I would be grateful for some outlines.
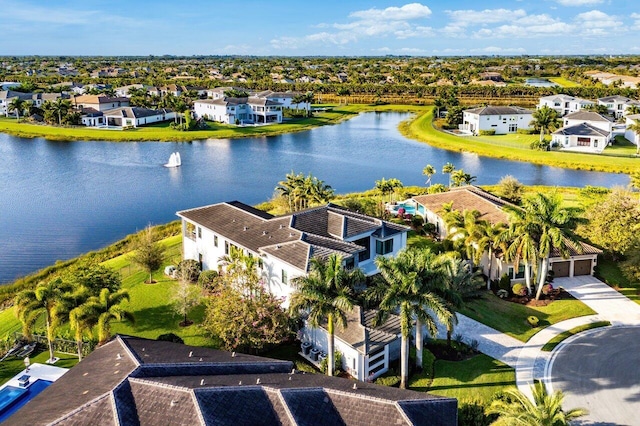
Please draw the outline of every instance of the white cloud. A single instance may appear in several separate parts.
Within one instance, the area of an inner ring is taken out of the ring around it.
[[[367,10],[352,12],[349,16],[369,21],[406,20],[411,20],[429,17],[432,12],[428,7],[419,3],[413,3],[398,7],[390,7],[381,10],[373,8]]]
[[[557,0],[558,3],[564,6],[578,6],[593,5],[603,3],[603,0]]]
[[[486,9],[481,11],[471,10],[463,10],[445,11],[451,17],[452,21],[450,25],[458,27],[474,26],[479,25],[503,22],[508,22],[518,18],[526,16],[526,12],[522,9],[513,10],[507,9]]]
[[[636,30],[640,30],[640,14],[638,13],[632,13],[630,16],[631,19],[634,19],[634,24],[632,28],[632,29]]]
[[[609,15],[598,10],[594,10],[582,13],[577,15],[575,19],[577,25],[583,35],[606,35],[615,32],[620,32],[624,30],[623,23],[617,17]]]
[[[526,53],[526,49],[520,47],[518,48],[504,48],[496,46],[490,46],[482,48],[470,49],[470,52],[474,53],[489,54],[522,54]]]

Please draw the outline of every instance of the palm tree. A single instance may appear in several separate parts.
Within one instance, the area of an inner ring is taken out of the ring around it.
[[[413,263],[417,256],[411,252],[417,249],[404,249],[394,258],[388,258],[381,256],[376,257],[375,262],[383,279],[381,283],[368,289],[367,294],[368,298],[373,301],[380,301],[379,310],[374,318],[373,325],[376,326],[384,323],[391,312],[399,311],[401,330],[401,388],[406,388],[408,377],[409,338],[411,334],[413,318],[418,319],[418,324],[421,329],[424,325],[432,336],[437,332],[436,318],[446,324],[454,314],[449,306],[436,294],[424,284],[420,277],[420,266]],[[425,259],[434,260],[430,250],[424,250]]]
[[[88,314],[97,316],[98,336],[99,343],[102,344],[109,340],[111,336],[111,323],[113,320],[134,322],[133,314],[125,310],[120,306],[123,301],[129,301],[130,297],[127,290],[120,290],[113,292],[106,288],[103,288],[98,296],[91,297],[82,309]],[[82,314],[78,317],[82,318]]]
[[[580,408],[576,408],[566,411],[562,407],[564,396],[560,390],[549,395],[544,383],[537,382],[532,388],[533,401],[516,388],[511,388],[504,391],[502,398],[494,400],[486,410],[486,414],[498,414],[499,418],[493,425],[551,426],[569,426],[573,420],[588,414],[587,410]]]
[[[633,123],[627,126],[627,130],[631,130],[635,134],[636,138],[636,155],[640,155],[640,120],[636,119],[635,119]]]
[[[459,170],[452,171],[450,175],[450,186],[457,187],[465,185],[469,185],[473,183],[477,178],[476,176],[473,176],[466,172],[462,169],[457,169]]]
[[[448,234],[447,238],[454,242],[459,249],[464,251],[465,257],[473,263],[480,260],[482,253],[478,248],[478,242],[483,238],[482,229],[487,225],[485,221],[480,220],[480,212],[476,210],[466,210],[461,213],[453,209],[451,203],[443,205],[443,218],[446,225]]]
[[[455,166],[452,163],[448,162],[443,166],[442,171],[443,174],[448,174],[449,176],[449,186],[451,186],[451,173],[455,170]]]
[[[328,342],[327,367],[327,375],[332,376],[334,372],[334,355],[335,350],[334,335],[334,326],[337,325],[344,329],[347,325],[347,313],[352,310],[355,302],[354,295],[354,287],[364,281],[365,277],[360,269],[346,270],[342,264],[342,258],[336,254],[332,254],[325,261],[313,257],[310,262],[310,271],[308,275],[295,278],[292,282],[296,290],[291,297],[289,311],[295,313],[302,311],[308,313],[307,322],[314,327],[319,327],[325,320],[327,324]]]
[[[64,307],[67,301],[69,291],[71,287],[58,278],[47,282],[43,282],[38,284],[35,290],[24,290],[17,295],[14,302],[17,316],[22,323],[23,327],[23,333],[27,338],[31,337],[34,326],[38,319],[44,316],[50,357],[49,360],[53,362],[54,358],[53,340],[55,339],[55,332],[59,324],[64,318]]]
[[[71,108],[71,104],[70,101],[62,98],[59,98],[52,102],[50,106],[52,112],[58,116],[58,124],[61,125],[62,123],[62,116],[67,114]]]
[[[431,164],[427,164],[429,165],[425,166],[422,172],[423,175],[427,176],[427,180],[425,183],[430,185],[431,187],[431,179],[434,174],[436,174],[436,170]]]
[[[98,324],[99,314],[92,303],[85,303],[71,310],[69,314],[70,328],[75,331],[75,336],[77,347],[79,361],[82,361],[82,354],[83,336],[87,335],[91,338],[93,327]]]
[[[477,230],[479,238],[474,242],[477,244],[476,257],[476,263],[479,263],[483,254],[487,252],[488,256],[487,289],[490,289],[491,274],[492,270],[493,258],[497,250],[505,251],[504,236],[508,228],[502,223],[492,223],[488,221],[481,221]]]
[[[8,106],[8,111],[14,111],[16,115],[16,119],[19,120],[20,116],[20,112],[24,111],[26,107],[26,101],[18,97],[12,99]]]
[[[559,127],[561,121],[559,120],[557,111],[545,105],[535,111],[534,111],[532,115],[533,119],[530,123],[535,129],[540,131],[540,142],[542,142],[544,137],[545,132],[548,133],[553,130]]]

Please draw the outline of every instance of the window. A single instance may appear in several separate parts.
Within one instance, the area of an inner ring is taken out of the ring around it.
[[[509,124],[509,130],[507,131],[512,132],[516,132],[518,127],[517,124]]]
[[[353,269],[355,265],[355,261],[353,257],[349,258],[345,261],[345,269]]]
[[[228,255],[229,255],[229,244],[226,240],[225,242],[225,254]]]
[[[370,252],[370,237],[366,237],[361,239],[354,241],[355,244],[364,248],[364,249],[366,249],[358,254],[358,258],[359,262],[363,262],[369,260],[371,255]]]
[[[218,247],[218,236],[216,235],[214,235],[214,246],[217,247]]]
[[[392,252],[393,250],[393,239],[389,239],[384,241],[376,240],[376,254],[380,255],[384,255]]]
[[[281,274],[281,282],[284,284],[288,284],[288,278],[287,271],[284,269],[282,269]]]
[[[591,139],[589,138],[582,137],[578,137],[577,142],[577,146],[587,146],[587,147],[591,145]]]
[[[199,227],[197,229],[197,236],[199,239],[202,238],[202,229],[203,228]]]
[[[513,267],[509,267],[508,270],[508,275],[511,279],[513,277],[514,269]]]
[[[516,279],[521,279],[525,277],[525,269],[524,265],[519,265],[518,271],[514,277]]]
[[[598,141],[596,138],[594,141],[594,145],[592,146],[597,147],[598,147]]]

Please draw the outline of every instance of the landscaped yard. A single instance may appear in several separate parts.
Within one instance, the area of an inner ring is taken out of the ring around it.
[[[571,318],[595,314],[595,312],[578,300],[572,299],[555,300],[547,306],[533,307],[502,300],[488,291],[479,299],[468,302],[460,312],[467,316],[524,342],[528,341],[532,336],[545,327]],[[540,320],[539,327],[533,328],[527,323],[527,316],[535,316]]]
[[[11,358],[0,362],[0,385],[4,384],[5,382],[9,380],[25,368],[24,360],[21,358]],[[59,358],[59,361],[54,365],[57,367],[66,368],[70,368],[77,364],[78,360],[77,356],[63,353],[55,352],[55,356]],[[32,364],[35,363],[45,364],[49,357],[48,349],[44,348],[45,349],[35,355],[30,356],[30,360]]]
[[[640,168],[640,158],[635,158],[635,151],[628,157],[617,156],[618,153],[623,154],[628,147],[620,147],[620,150],[613,150],[615,155],[603,155],[556,151],[542,151],[529,149],[527,142],[536,135],[521,135],[486,137],[461,137],[442,132],[434,128],[432,121],[433,117],[433,109],[401,124],[399,129],[405,136],[428,143],[439,148],[463,152],[471,152],[489,157],[502,158],[545,165],[584,170],[630,173]]]
[[[640,282],[632,282],[622,274],[622,273],[617,262],[608,259],[601,256],[598,260],[597,273],[597,277],[619,292],[640,305]]]

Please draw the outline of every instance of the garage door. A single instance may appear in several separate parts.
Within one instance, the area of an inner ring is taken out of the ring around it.
[[[588,260],[578,260],[574,261],[574,276],[585,275],[591,275],[592,264],[592,260],[590,259],[586,259]]]
[[[561,262],[554,262],[552,265],[552,269],[554,273],[554,277],[569,277],[570,263],[569,261],[563,261]]]

